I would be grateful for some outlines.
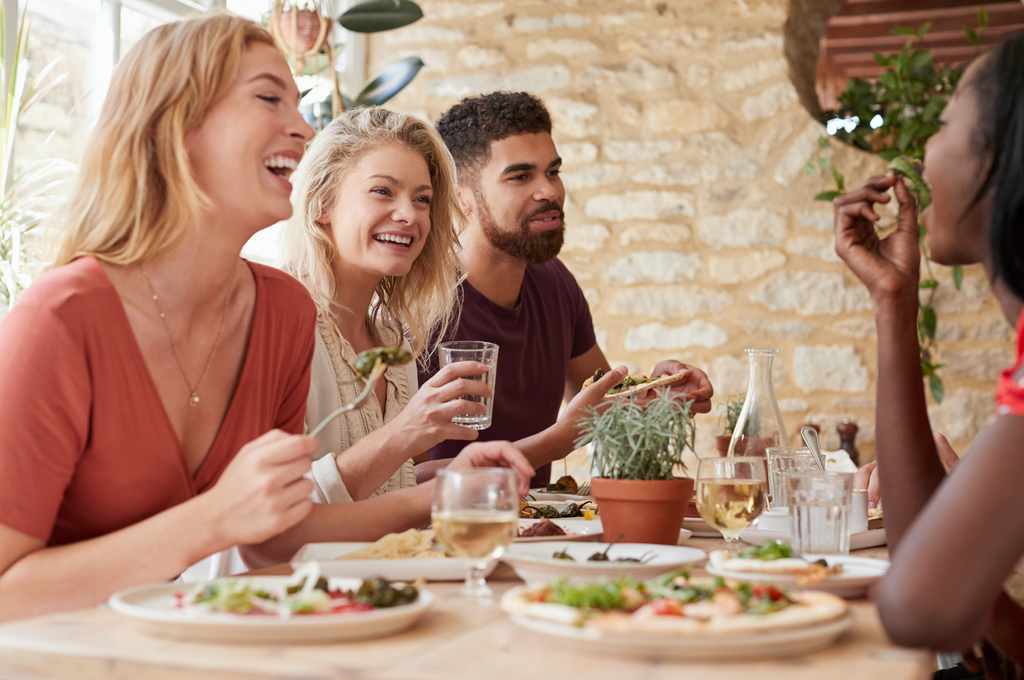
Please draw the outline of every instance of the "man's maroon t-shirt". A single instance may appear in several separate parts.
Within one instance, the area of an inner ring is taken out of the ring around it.
[[[527,266],[518,305],[512,310],[493,303],[466,282],[462,283],[463,304],[457,329],[446,339],[490,341],[499,345],[492,426],[481,431],[477,441],[508,440],[515,441],[538,433],[556,422],[563,397],[570,360],[590,350],[596,343],[590,311],[581,289],[568,269],[557,258],[543,264]],[[441,443],[430,451],[430,460],[453,458],[470,442],[450,440]],[[427,370],[420,368],[419,381],[421,385],[438,371],[437,353],[431,356]],[[546,485],[550,478],[550,465],[545,465],[537,470],[532,486]]]

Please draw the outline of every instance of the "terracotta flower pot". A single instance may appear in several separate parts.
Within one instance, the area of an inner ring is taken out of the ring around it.
[[[732,436],[730,435],[715,436],[715,447],[720,457],[724,457],[728,455],[728,451]]]
[[[621,543],[650,543],[676,545],[686,509],[694,490],[694,480],[690,478],[678,478],[671,480],[621,480],[593,477],[591,481],[591,492],[600,507],[605,540],[610,541],[622,535]]]

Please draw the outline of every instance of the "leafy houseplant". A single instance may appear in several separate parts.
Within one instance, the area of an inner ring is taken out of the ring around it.
[[[727,455],[729,445],[744,403],[745,393],[739,393],[726,398],[726,402],[719,405],[724,409],[719,421],[721,426],[723,418],[726,423],[722,427],[722,433],[715,438],[716,449],[722,457]]]
[[[14,141],[19,120],[67,75],[49,78],[58,60],[51,61],[30,84],[27,78],[29,69],[28,52],[29,23],[25,7],[17,31],[13,63],[8,66],[0,62],[0,127],[0,228],[0,318],[14,305],[20,292],[30,284],[32,275],[46,264],[37,255],[32,233],[52,211],[60,198],[56,190],[73,174],[74,166],[64,159],[33,159],[16,169],[14,159]],[[6,54],[4,42],[4,26],[8,18],[0,7],[0,54]]]
[[[600,508],[605,536],[609,541],[622,535],[624,542],[676,544],[686,507],[693,493],[693,479],[674,477],[674,471],[678,466],[685,470],[683,451],[694,447],[695,426],[688,403],[675,401],[666,389],[645,405],[638,403],[634,395],[616,398],[606,406],[585,411],[579,421],[580,435],[576,442],[577,448],[592,444],[592,459],[595,476],[591,480],[591,488]]]
[[[931,25],[930,21],[917,29],[909,27],[894,28],[892,33],[918,39],[925,49],[913,49],[909,39],[900,52],[887,56],[875,53],[874,60],[885,69],[874,82],[859,78],[850,78],[846,89],[839,97],[839,109],[822,113],[823,122],[841,117],[856,124],[836,132],[836,137],[860,149],[874,153],[891,164],[889,168],[914,180],[901,166],[908,161],[923,161],[925,143],[939,128],[939,118],[968,64],[935,67],[933,53],[927,47],[926,37]],[[922,248],[925,253],[925,273],[919,287],[924,292],[919,306],[918,325],[922,372],[936,403],[941,403],[944,396],[944,385],[937,371],[943,366],[932,360],[937,323],[937,318],[933,303],[938,286],[926,248],[925,231],[919,223]],[[819,193],[814,200],[830,201],[846,192],[845,177],[835,168],[830,169],[837,188]],[[980,45],[979,33],[988,27],[988,17],[984,7],[978,10],[978,28],[962,27],[968,39],[975,46]],[[913,181],[907,184],[923,209],[931,201],[928,189],[924,182]],[[817,163],[809,162],[806,168],[808,176],[831,168],[829,157],[818,157]],[[952,279],[957,291],[961,286],[964,271],[958,266],[952,268]],[[830,147],[829,139],[821,137],[818,146],[823,149]]]

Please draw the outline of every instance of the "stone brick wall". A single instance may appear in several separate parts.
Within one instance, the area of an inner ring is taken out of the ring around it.
[[[818,157],[823,128],[802,108],[788,76],[782,27],[787,18],[786,0],[424,0],[425,19],[405,29],[373,36],[368,47],[371,74],[400,56],[419,55],[428,66],[390,105],[430,120],[462,97],[501,88],[533,91],[546,101],[555,119],[554,137],[565,163],[567,238],[562,256],[590,300],[601,346],[610,360],[647,370],[661,358],[674,357],[706,368],[716,388],[716,404],[747,386],[746,347],[778,347],[775,389],[792,435],[805,419],[822,424],[824,446],[837,447],[836,423],[849,416],[861,426],[858,445],[867,458],[873,456],[876,358],[872,300],[833,252],[830,205],[810,201],[814,194],[829,187],[824,176],[805,176],[805,163]],[[979,267],[967,270],[962,293],[954,290],[947,270],[938,272],[939,352],[948,396],[930,411],[935,425],[963,451],[992,411],[991,391],[998,369],[1013,362],[1012,330],[1002,318]],[[837,145],[823,153],[855,183],[884,168],[874,157]],[[710,452],[718,414],[700,419],[698,453]]]

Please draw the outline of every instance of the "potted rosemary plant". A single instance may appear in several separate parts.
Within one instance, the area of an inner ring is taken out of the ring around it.
[[[727,455],[732,436],[738,421],[743,406],[745,395],[744,393],[738,393],[727,398],[725,403],[719,406],[725,407],[719,422],[726,421],[722,427],[722,434],[715,437],[715,447],[721,457]]]
[[[665,389],[647,403],[638,403],[634,395],[617,398],[606,407],[587,410],[579,421],[580,435],[576,442],[577,448],[591,443],[594,475],[591,480],[591,490],[600,508],[605,537],[609,541],[621,536],[627,543],[647,543],[676,544],[686,508],[694,489],[693,479],[673,476],[677,467],[685,471],[682,454],[686,448],[693,450],[695,427],[689,404],[673,399]]]

